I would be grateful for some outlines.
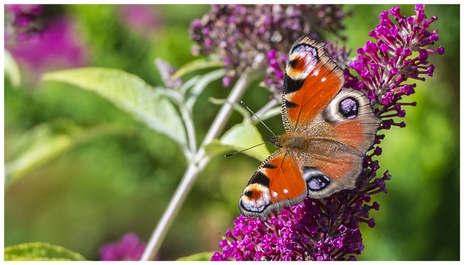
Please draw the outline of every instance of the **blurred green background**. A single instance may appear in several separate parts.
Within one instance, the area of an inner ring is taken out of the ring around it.
[[[40,241],[62,246],[83,254],[87,259],[98,260],[98,249],[104,243],[118,240],[127,232],[134,232],[147,241],[184,173],[187,165],[182,153],[174,143],[166,137],[149,129],[97,95],[72,86],[54,82],[40,82],[37,71],[66,68],[59,64],[45,64],[38,68],[28,68],[25,62],[18,60],[22,77],[21,87],[14,87],[7,77],[4,83],[5,163],[11,162],[37,132],[79,132],[95,126],[104,126],[99,134],[77,142],[66,152],[36,168],[5,186],[4,206],[5,246],[34,241]],[[436,66],[434,77],[417,84],[416,93],[404,101],[418,101],[417,107],[407,107],[406,128],[386,131],[386,139],[382,142],[381,172],[388,169],[393,177],[387,184],[388,194],[380,194],[373,197],[381,206],[379,212],[370,212],[377,222],[374,229],[362,226],[365,249],[358,259],[363,260],[459,260],[460,241],[459,168],[459,132],[460,14],[458,5],[427,5],[425,9],[427,16],[435,15],[439,18],[430,28],[438,30],[440,37],[439,45],[446,48],[443,56],[433,54],[428,58]],[[57,5],[46,7],[51,16],[62,15],[73,20],[75,36],[85,49],[83,66],[97,66],[121,69],[139,76],[152,86],[162,86],[162,81],[152,61],[159,57],[178,67],[196,58],[190,54],[189,23],[208,12],[210,7],[206,5],[160,5],[143,7],[156,18],[144,24],[131,23],[125,11],[128,6],[104,5]],[[236,155],[230,158],[216,157],[199,176],[160,249],[160,260],[170,260],[204,251],[217,251],[220,239],[238,214],[237,202],[244,186],[261,162],[244,155]],[[348,5],[345,10],[353,10],[353,15],[345,19],[347,43],[354,51],[368,40],[367,33],[377,25],[379,12],[393,7],[389,5]],[[230,90],[216,81],[200,95],[194,110],[198,141],[202,140],[220,107],[208,102],[208,97],[225,98]],[[267,103],[269,93],[255,83],[243,98],[255,111]],[[266,122],[277,133],[283,133],[281,117],[274,117]],[[413,15],[415,6],[405,5],[400,7],[403,14]],[[227,127],[242,121],[241,115],[234,113]],[[263,137],[269,134],[260,127]]]

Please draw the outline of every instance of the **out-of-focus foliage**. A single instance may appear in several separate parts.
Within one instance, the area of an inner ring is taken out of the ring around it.
[[[459,74],[460,69],[459,56],[459,11],[455,5],[426,5],[425,9],[428,17],[435,15],[439,18],[434,24],[440,35],[439,44],[447,49],[443,56],[430,56],[429,60],[436,66],[434,76],[425,82],[417,82],[416,93],[410,99],[417,102],[417,106],[409,110],[405,118],[406,128],[390,130],[382,143],[383,153],[379,160],[381,168],[390,170],[393,179],[387,183],[388,195],[378,195],[380,210],[372,214],[377,223],[375,228],[362,230],[366,248],[359,258],[363,260],[459,260],[459,217],[460,213],[459,200],[460,185],[459,174],[459,115],[460,111],[459,92]],[[358,5],[346,7],[354,10],[353,17],[347,19],[348,46],[357,48],[365,42],[364,34],[378,21],[375,15],[390,8],[385,6],[371,6]],[[400,5],[402,12],[409,15],[413,14],[413,9],[407,5]]]
[[[147,241],[186,169],[186,161],[181,149],[171,138],[150,129],[116,106],[95,94],[64,83],[38,81],[32,77],[37,76],[43,68],[29,68],[25,60],[16,58],[21,75],[8,73],[4,82],[5,120],[5,164],[11,163],[35,143],[39,144],[41,135],[52,142],[60,135],[75,136],[83,132],[94,132],[97,136],[61,149],[59,155],[50,156],[5,187],[5,246],[38,241],[58,245],[82,254],[88,260],[98,259],[98,249],[106,242],[115,241],[128,232],[134,232],[141,238]],[[406,128],[389,130],[382,145],[381,168],[390,170],[393,177],[387,184],[388,194],[373,196],[381,205],[380,211],[372,213],[377,223],[374,229],[363,227],[365,249],[358,259],[369,260],[459,260],[459,83],[460,61],[459,8],[455,5],[426,5],[426,13],[439,17],[435,23],[440,35],[440,45],[446,48],[444,56],[429,56],[436,67],[434,77],[418,85],[414,99],[419,105],[407,113]],[[142,21],[143,15],[134,16],[129,6],[106,5],[51,5],[46,13],[72,19],[74,34],[85,52],[86,60],[82,66],[103,67],[122,70],[137,76],[152,87],[162,86],[161,78],[153,61],[158,57],[178,67],[197,58],[190,54],[189,23],[210,10],[207,5],[155,5],[142,7],[152,16]],[[166,237],[159,254],[160,260],[173,260],[196,253],[217,250],[222,233],[232,226],[232,221],[238,213],[237,202],[244,186],[261,162],[246,155],[236,155],[228,158],[216,157],[199,176]],[[344,8],[353,10],[353,16],[345,20],[347,43],[354,50],[365,43],[369,31],[377,24],[379,11],[391,9],[391,5],[352,5]],[[200,94],[193,108],[193,118],[198,140],[203,138],[220,107],[208,101],[208,97],[225,98],[230,90],[223,88],[220,81],[214,81]],[[243,98],[252,109],[258,109],[267,103],[270,94],[253,83]],[[265,121],[277,135],[283,132],[281,118],[277,116]],[[232,128],[244,118],[237,112],[232,117],[226,129]],[[46,71],[70,68],[44,65]],[[413,12],[413,6],[404,5],[401,12]],[[270,134],[259,126],[263,139]],[[211,69],[202,69],[201,73],[209,73]],[[18,75],[22,80],[16,87]],[[195,74],[189,72],[187,79]]]
[[[36,242],[34,243],[28,243],[12,246],[6,247],[4,251],[5,261],[70,261],[84,261],[85,259],[79,254],[66,249],[62,247],[58,246],[51,245],[47,243]]]

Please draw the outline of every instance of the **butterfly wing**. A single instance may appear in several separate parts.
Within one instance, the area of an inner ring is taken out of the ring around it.
[[[327,197],[342,189],[352,189],[362,169],[362,160],[366,152],[373,143],[380,119],[374,115],[369,100],[362,92],[351,89],[341,89],[344,82],[343,71],[324,53],[324,44],[302,36],[292,47],[290,52],[287,66],[283,93],[282,114],[285,128],[291,137],[299,137],[303,139],[302,144],[296,147],[302,152],[296,152],[296,157],[308,187],[308,196],[315,198]],[[289,145],[285,139],[281,146]]]
[[[290,51],[285,74],[282,102],[282,115],[284,126],[287,132],[294,132],[298,131],[312,122],[338,93],[344,83],[343,72],[324,52],[324,43],[319,43],[305,36],[303,36],[295,42]]]
[[[380,120],[374,115],[368,99],[362,92],[349,89],[341,89],[344,82],[343,72],[324,52],[324,45],[304,36],[295,42],[290,51],[284,82],[282,106],[282,118],[287,134],[271,140],[280,148],[263,162],[248,183],[240,199],[239,207],[243,215],[259,217],[264,220],[271,211],[300,202],[304,197],[321,198],[327,197],[340,190],[354,188],[356,180],[362,169],[362,161],[366,152],[372,145]]]
[[[265,220],[268,214],[273,210],[277,210],[284,207],[298,203],[304,199],[307,195],[307,188],[297,161],[291,152],[287,152],[283,149],[279,149],[268,157],[261,165],[251,178],[241,196],[239,203],[239,208],[242,214],[246,216],[253,216]]]

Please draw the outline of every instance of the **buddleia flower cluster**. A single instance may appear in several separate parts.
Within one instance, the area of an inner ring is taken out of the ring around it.
[[[379,143],[385,138],[381,132],[394,126],[405,127],[404,123],[392,119],[406,116],[404,106],[415,106],[415,102],[404,102],[403,98],[414,93],[415,83],[433,75],[434,66],[427,61],[430,54],[444,54],[444,47],[434,49],[428,48],[439,40],[438,31],[428,29],[437,18],[433,16],[428,20],[424,10],[424,5],[415,5],[415,15],[409,17],[401,14],[400,8],[396,6],[380,14],[380,23],[367,35],[372,38],[364,46],[356,50],[358,57],[353,59],[348,58],[350,50],[336,42],[327,42],[326,51],[344,70],[345,82],[344,87],[363,91],[371,101],[375,114],[382,119],[373,146],[367,153],[363,161],[363,170],[358,179],[355,189],[341,191],[323,199],[305,198],[302,203],[282,209],[279,213],[273,212],[266,221],[255,218],[240,216],[234,221],[234,228],[226,232],[219,245],[223,251],[214,253],[211,260],[355,260],[364,248],[360,226],[363,222],[372,228],[376,225],[374,219],[369,217],[370,210],[379,210],[380,205],[371,199],[374,194],[387,192],[386,182],[392,178],[388,171],[378,174],[380,166],[376,158],[383,153]],[[253,60],[258,54],[265,54],[266,72],[265,85],[272,91],[280,93],[283,84],[286,56],[291,45],[301,34],[320,40],[319,31],[329,24],[323,21],[332,20],[332,31],[343,29],[340,19],[344,17],[339,6],[327,8],[330,12],[319,11],[323,16],[312,17],[305,12],[295,12],[304,8],[314,11],[325,8],[313,6],[270,6],[214,6],[212,12],[202,20],[197,20],[192,23],[192,37],[200,46],[197,51],[209,55],[215,53],[224,60],[224,66],[229,72],[227,78],[233,79],[239,74],[252,66]],[[317,21],[308,28],[305,23],[296,23],[306,20]],[[225,80],[226,86],[231,80]]]
[[[267,75],[265,86],[275,94],[280,97],[281,87],[276,83],[272,82],[272,72],[266,73],[266,68],[272,71],[266,62],[266,54],[272,50],[279,54],[286,54],[295,40],[302,35],[307,35],[316,40],[322,40],[321,30],[328,31],[339,35],[339,31],[343,29],[342,19],[346,16],[338,5],[213,5],[211,11],[202,18],[194,20],[191,24],[191,39],[197,43],[193,48],[193,54],[216,55],[223,63],[228,74],[223,79],[223,85],[228,86],[243,73],[252,68],[257,68]]]
[[[5,33],[4,31],[5,42],[13,42],[17,41],[21,42],[26,40],[31,36],[29,35],[35,34],[40,31],[43,27],[42,18],[41,16],[43,12],[43,5],[27,4],[11,4],[9,5],[5,5]]]

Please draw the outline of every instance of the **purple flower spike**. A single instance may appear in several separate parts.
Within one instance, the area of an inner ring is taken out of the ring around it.
[[[254,218],[239,216],[234,223],[234,228],[225,233],[227,239],[222,240],[220,244],[222,252],[216,252],[210,260],[264,260],[268,261],[281,260],[356,260],[355,256],[361,253],[364,248],[360,228],[362,223],[371,228],[375,227],[375,219],[369,217],[370,210],[379,210],[380,206],[376,201],[372,202],[372,196],[379,193],[387,193],[386,182],[392,178],[387,169],[379,178],[375,176],[381,165],[374,157],[382,155],[382,149],[378,146],[385,136],[377,133],[373,146],[365,156],[362,164],[363,170],[357,180],[356,188],[352,190],[343,190],[323,199],[305,198],[302,203],[281,209],[279,213],[273,212],[265,222]],[[434,53],[443,54],[444,50],[441,46],[435,50],[425,47],[433,44],[439,39],[437,31],[428,32],[428,28],[437,18],[433,16],[429,21],[425,14],[423,5],[416,5],[415,16],[405,17],[398,6],[381,13],[379,25],[368,35],[375,40],[368,41],[364,47],[357,49],[358,57],[350,63],[345,48],[339,49],[336,44],[329,43],[326,47],[327,52],[342,66],[349,66],[344,69],[345,82],[344,87],[363,91],[370,100],[376,115],[382,119],[379,130],[390,129],[393,125],[402,128],[407,125],[403,122],[396,122],[393,118],[405,117],[406,113],[402,106],[415,106],[416,102],[402,102],[404,96],[414,94],[416,83],[405,83],[409,80],[425,80],[425,76],[433,76],[434,66],[428,63],[428,57]],[[277,49],[266,54],[270,71],[275,76],[284,71],[284,60],[278,55],[281,50]],[[353,69],[356,74],[350,72],[349,68]]]
[[[358,83],[362,82],[365,86],[361,89],[367,94],[375,97],[368,97],[373,100],[372,105],[379,104],[375,111],[380,118],[399,117],[404,117],[407,113],[399,106],[404,105],[410,105],[414,103],[399,103],[403,95],[410,95],[414,93],[415,84],[409,84],[405,83],[408,79],[425,81],[425,76],[433,76],[435,67],[427,61],[431,53],[444,54],[443,46],[436,49],[425,48],[440,39],[436,30],[428,31],[432,23],[438,19],[434,15],[429,21],[424,13],[425,5],[415,5],[416,15],[409,17],[401,14],[399,6],[394,7],[388,11],[381,12],[379,24],[373,33],[368,34],[376,41],[367,41],[363,53],[359,53],[358,59],[352,62],[349,67],[359,74],[360,79],[354,75],[345,72],[346,83],[345,87],[360,89]],[[382,129],[388,129],[393,126],[405,127],[404,123],[384,122]]]
[[[32,35],[34,35],[39,32],[42,28],[40,20],[43,9],[42,5],[15,4],[11,5],[5,5],[5,38],[5,42],[9,42],[22,41],[26,40]]]
[[[87,64],[89,58],[85,48],[74,28],[74,21],[67,18],[55,17],[46,20],[42,17],[38,18],[37,14],[43,9],[40,7],[25,7],[31,5],[16,5],[23,13],[25,9],[29,12],[33,12],[34,16],[37,16],[32,24],[25,31],[17,30],[6,32],[5,37],[5,48],[9,51],[22,67],[28,70],[27,81],[36,81],[44,71],[59,69],[70,67],[81,67]],[[41,25],[39,30],[36,24]],[[38,19],[43,22],[37,23]],[[6,28],[12,25],[5,25]],[[4,14],[10,16],[12,14]]]
[[[222,83],[228,87],[232,82],[255,65],[264,69],[267,73],[263,82],[276,98],[280,97],[283,80],[283,75],[279,74],[285,66],[286,54],[295,40],[303,34],[322,41],[321,30],[327,30],[341,37],[338,32],[345,27],[340,23],[345,16],[340,6],[334,5],[271,5],[213,5],[210,13],[206,15],[200,20],[194,20],[191,24],[191,39],[199,45],[193,50],[204,55],[217,54],[220,59],[232,58],[231,62],[224,63],[224,67],[227,71],[227,79]],[[275,61],[272,61],[273,65],[269,65],[269,57],[266,57],[267,53],[273,50],[277,53],[271,57],[282,65],[277,66]],[[257,63],[256,58],[264,58],[265,60]]]
[[[378,168],[377,162],[369,159],[365,162],[369,165],[373,163],[370,171],[364,171],[359,180],[357,189],[351,191],[345,190],[335,194],[328,198],[320,200],[306,198],[303,203],[288,208],[282,209],[280,214],[273,213],[266,222],[253,218],[240,216],[234,221],[235,229],[226,231],[226,235],[231,241],[223,240],[220,245],[223,251],[217,252],[212,256],[211,260],[310,260],[341,260],[354,259],[354,254],[360,254],[364,247],[359,227],[359,223],[365,223],[370,227],[375,227],[374,218],[368,219],[370,209],[379,210],[379,205],[376,201],[370,207],[365,204],[371,200],[371,195],[381,192],[386,192],[384,179],[375,179],[375,172]],[[232,233],[234,237],[230,237]]]
[[[105,261],[135,261],[140,260],[147,243],[142,242],[135,233],[128,233],[119,241],[112,243],[108,243],[102,246],[99,251],[100,256],[100,260]]]

